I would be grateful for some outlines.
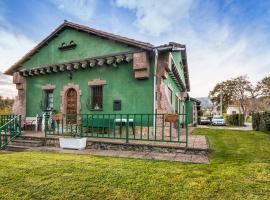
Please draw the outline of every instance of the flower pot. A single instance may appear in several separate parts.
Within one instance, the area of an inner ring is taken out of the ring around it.
[[[176,114],[168,114],[166,115],[165,116],[165,122],[177,122],[178,120],[178,115]]]
[[[86,148],[86,138],[59,138],[60,146],[61,148],[66,149],[73,149],[82,150]]]
[[[55,121],[60,121],[64,118],[63,117],[61,113],[57,114],[56,114],[52,116],[52,119]]]

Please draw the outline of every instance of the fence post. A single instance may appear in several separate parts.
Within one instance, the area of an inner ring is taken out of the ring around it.
[[[19,115],[19,136],[21,136],[21,115]]]
[[[188,122],[187,111],[185,114],[185,118],[186,132],[186,148],[188,145]]]
[[[48,129],[47,131],[48,127],[48,119],[46,114],[44,115],[45,119],[44,121],[45,123],[45,139],[47,137],[47,133]]]
[[[127,114],[127,118],[126,127],[126,143],[130,142],[129,141],[129,114]],[[122,122],[121,121],[121,123],[122,123]]]

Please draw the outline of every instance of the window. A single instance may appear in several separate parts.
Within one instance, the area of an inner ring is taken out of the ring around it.
[[[45,90],[45,108],[44,106],[45,110],[53,110],[53,99],[54,101],[53,96],[53,90]]]
[[[113,111],[120,111],[121,109],[121,100],[114,100],[113,103]]]
[[[101,110],[103,106],[103,87],[102,85],[98,85],[96,86],[92,86],[92,104],[91,108],[94,110]]]

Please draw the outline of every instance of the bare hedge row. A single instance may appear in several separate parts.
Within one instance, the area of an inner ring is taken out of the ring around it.
[[[254,113],[252,116],[252,122],[253,130],[262,131],[270,131],[270,111],[264,111],[266,112],[262,112]]]

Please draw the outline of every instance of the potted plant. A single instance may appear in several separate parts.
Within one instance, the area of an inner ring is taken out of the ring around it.
[[[178,120],[178,114],[166,114],[165,117],[165,122],[177,122]]]
[[[76,127],[79,125],[75,125],[67,124],[66,127],[66,137],[60,138],[59,137],[60,146],[61,148],[66,149],[73,149],[82,150],[86,148],[87,138],[85,137],[81,137],[81,136],[80,132],[83,131],[79,129],[81,128]]]

